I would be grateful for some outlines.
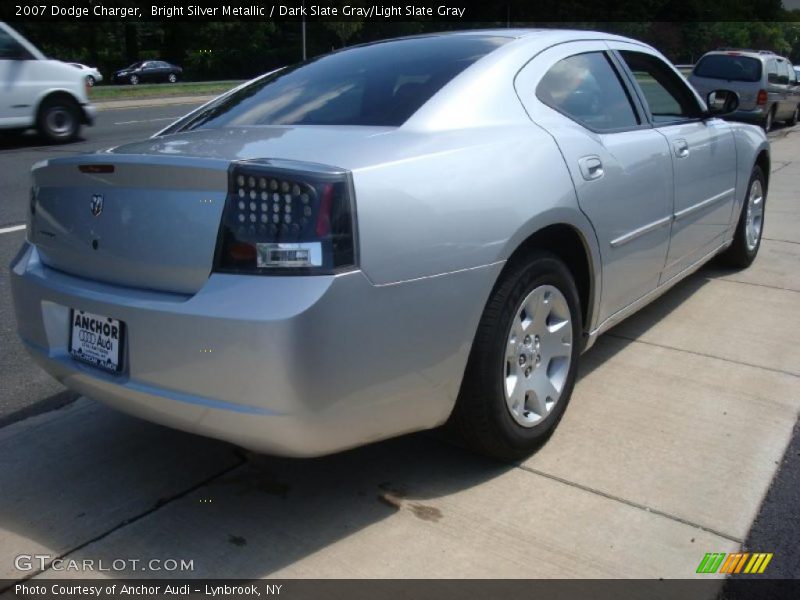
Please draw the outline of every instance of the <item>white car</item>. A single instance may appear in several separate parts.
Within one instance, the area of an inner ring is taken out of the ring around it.
[[[88,66],[80,63],[66,63],[82,71],[85,77],[86,83],[88,86],[92,87],[103,80],[103,76],[97,68]]]
[[[85,76],[81,71],[66,63],[46,58],[39,50],[5,23],[0,22],[0,131],[19,131],[35,127],[44,138],[55,143],[72,141],[77,137],[83,124],[92,125],[95,115],[95,109],[89,101]]]

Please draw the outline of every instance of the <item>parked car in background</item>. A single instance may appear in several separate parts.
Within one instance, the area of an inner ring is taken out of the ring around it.
[[[793,66],[793,69],[795,73],[795,77],[798,82],[800,82],[800,66]]]
[[[759,249],[770,170],[769,141],[758,128],[717,118],[737,108],[737,95],[720,88],[702,99],[658,51],[634,40],[597,32],[503,29],[423,35],[355,46],[262,76],[198,108],[151,138],[95,153],[50,159],[35,166],[26,240],[10,270],[18,333],[35,360],[69,388],[146,419],[230,441],[258,451],[297,456],[321,455],[451,421],[473,447],[491,456],[517,460],[548,439],[567,407],[582,354],[600,335],[717,255],[739,269],[751,264]]]
[[[21,131],[35,127],[46,140],[53,142],[69,142],[77,137],[83,124],[92,125],[95,115],[95,109],[89,101],[85,77],[80,71],[61,61],[48,59],[38,49],[5,23],[0,22],[0,109],[0,130]]]
[[[714,89],[723,87],[736,92],[740,99],[739,109],[730,118],[760,125],[768,132],[776,121],[783,121],[790,125],[796,124],[800,115],[800,91],[797,86],[797,77],[789,60],[769,51],[740,49],[724,49],[707,53],[698,61],[689,77],[690,82],[702,96]]]
[[[103,76],[97,68],[91,67],[78,63],[67,63],[72,66],[82,71],[84,75],[86,82],[88,86],[92,87],[103,80]]]
[[[146,82],[155,83],[163,82],[174,83],[178,81],[181,77],[183,72],[182,68],[164,61],[154,60],[148,60],[135,63],[124,69],[117,71],[112,78],[113,83],[135,85]]]

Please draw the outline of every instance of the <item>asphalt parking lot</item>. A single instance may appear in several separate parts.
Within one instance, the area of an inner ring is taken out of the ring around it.
[[[0,318],[0,425],[0,561],[0,579],[86,576],[79,572],[16,568],[14,558],[21,553],[111,562],[118,558],[192,560],[192,572],[149,572],[131,564],[112,575],[135,577],[389,577],[418,578],[583,577],[690,578],[706,552],[775,552],[768,574],[800,577],[797,420],[800,398],[800,132],[783,129],[773,135],[773,161],[763,244],[754,266],[739,273],[708,266],[605,335],[585,356],[571,406],[552,439],[537,454],[518,464],[500,464],[468,454],[438,432],[407,436],[323,459],[295,460],[249,455],[229,445],[169,430],[122,415],[85,398],[74,400],[30,363],[16,340],[8,295],[7,265],[22,240],[22,231],[0,232]],[[41,158],[109,146],[148,135],[191,107],[184,106],[106,111],[82,143],[58,148],[0,147],[1,192],[0,231],[24,221],[28,167]]]

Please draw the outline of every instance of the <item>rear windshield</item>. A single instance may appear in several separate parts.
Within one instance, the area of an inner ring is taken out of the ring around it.
[[[694,69],[694,76],[732,81],[753,82],[760,81],[762,73],[762,64],[760,60],[750,57],[735,55],[709,55],[702,58]]]
[[[205,109],[177,130],[258,125],[348,125],[399,126],[450,80],[479,59],[510,40],[509,38],[480,35],[454,35],[403,39],[360,46],[322,56],[278,71],[256,81]]]

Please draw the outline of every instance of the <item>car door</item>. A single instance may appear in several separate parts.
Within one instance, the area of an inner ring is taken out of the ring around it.
[[[157,61],[155,64],[157,76],[159,81],[166,81],[169,74],[169,66],[166,62]]]
[[[722,244],[729,227],[734,203],[736,180],[736,153],[732,130],[728,123],[720,119],[704,118],[705,109],[687,83],[660,55],[642,46],[624,43],[614,43],[613,47],[626,67],[627,75],[635,85],[637,94],[646,108],[648,120],[653,124],[654,130],[668,141],[674,177],[674,199],[669,249],[661,281],[663,283],[715,250]]]
[[[783,82],[784,80],[780,72],[778,60],[775,58],[770,58],[767,62],[767,83],[768,107],[773,111],[773,116],[774,120],[779,120],[783,118],[784,108],[785,104],[786,86]]]
[[[23,126],[31,124],[33,109],[33,100],[36,96],[36,80],[31,76],[37,62],[15,38],[0,28],[0,126],[9,127]]]
[[[780,83],[783,89],[782,95],[780,116],[775,117],[780,120],[785,120],[791,117],[795,108],[795,104],[793,101],[793,92],[792,88],[793,72],[791,65],[786,59],[780,58],[778,61],[778,72]]]
[[[158,70],[155,65],[156,63],[152,61],[148,61],[143,64],[141,74],[141,80],[144,82],[154,82],[158,80]]]
[[[551,134],[561,151],[575,187],[579,206],[592,223],[599,243],[603,272],[599,317],[601,322],[656,288],[666,258],[672,209],[673,183],[670,150],[667,140],[646,122],[641,106],[632,93],[632,86],[621,77],[618,66],[603,41],[586,41],[557,45],[539,54],[516,76],[515,87],[533,121]]]

